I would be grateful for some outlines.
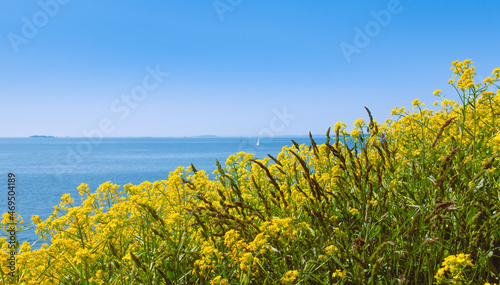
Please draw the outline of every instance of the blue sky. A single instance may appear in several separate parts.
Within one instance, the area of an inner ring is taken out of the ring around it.
[[[332,1],[263,1],[259,0],[161,1],[115,1],[42,0],[38,1],[1,1],[0,6],[0,137],[20,137],[34,135],[75,136],[95,135],[99,132],[108,137],[136,136],[175,137],[202,135],[235,136],[266,136],[323,134],[338,121],[346,122],[350,127],[356,118],[367,118],[363,106],[370,108],[376,120],[383,122],[394,107],[411,105],[412,99],[419,98],[430,107],[435,99],[431,92],[442,88],[449,98],[456,99],[456,94],[447,86],[452,61],[470,58],[474,61],[479,80],[488,76],[495,67],[500,67],[498,27],[499,1]],[[352,48],[357,51],[347,56],[341,46]]]

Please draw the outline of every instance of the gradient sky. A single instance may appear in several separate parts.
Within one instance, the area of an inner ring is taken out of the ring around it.
[[[413,99],[418,98],[431,107],[435,99],[431,92],[441,88],[450,99],[458,98],[446,84],[451,76],[450,65],[455,60],[473,59],[480,81],[496,67],[500,67],[500,43],[498,19],[500,1],[386,1],[298,1],[222,0],[210,1],[176,0],[152,1],[42,0],[38,1],[0,1],[0,137],[21,137],[33,135],[78,136],[100,132],[109,137],[137,136],[174,137],[202,135],[247,136],[323,134],[338,121],[346,122],[350,129],[355,118],[368,118],[363,106],[370,108],[375,119],[383,123],[394,107],[411,105]],[[346,57],[340,45],[355,47],[357,52]],[[363,40],[358,31],[371,34]],[[157,69],[156,80],[150,75]]]

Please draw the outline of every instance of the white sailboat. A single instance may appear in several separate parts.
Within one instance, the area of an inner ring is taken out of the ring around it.
[[[261,145],[260,144],[260,138],[258,138],[256,145],[257,146]]]

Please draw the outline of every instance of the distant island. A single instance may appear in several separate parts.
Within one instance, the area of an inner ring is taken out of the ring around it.
[[[194,138],[217,138],[217,136],[215,135],[201,135],[197,136],[194,136]]]
[[[32,136],[28,137],[30,138],[56,138],[55,136],[39,135],[34,135]]]

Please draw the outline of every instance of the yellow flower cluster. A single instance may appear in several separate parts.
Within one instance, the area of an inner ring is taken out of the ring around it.
[[[210,285],[227,284],[229,284],[228,280],[221,277],[221,276],[217,276],[212,280],[210,281]]]
[[[296,270],[292,270],[287,272],[286,272],[284,276],[281,279],[282,283],[289,283],[295,281],[295,280],[299,274],[300,273]]]
[[[435,278],[438,283],[447,282],[448,280],[459,281],[464,278],[464,271],[467,266],[473,266],[472,260],[470,258],[470,254],[459,254],[457,255],[451,255],[445,258],[445,259],[442,263],[441,267],[435,276]]]
[[[468,59],[462,62],[455,61],[452,63],[454,67],[450,68],[452,69],[454,74],[453,77],[461,76],[460,77],[457,82],[457,88],[462,89],[469,89],[474,87],[478,88],[481,84],[475,84],[473,80],[476,73],[474,70],[474,66],[470,65],[473,63],[470,59]]]
[[[339,252],[338,254],[339,248],[334,245],[330,245],[325,248],[325,252],[326,254],[331,256],[335,255],[339,255],[340,258],[341,254]]]
[[[345,279],[347,276],[347,272],[345,270],[343,271],[337,269],[332,275],[333,278],[339,277],[337,278]]]

